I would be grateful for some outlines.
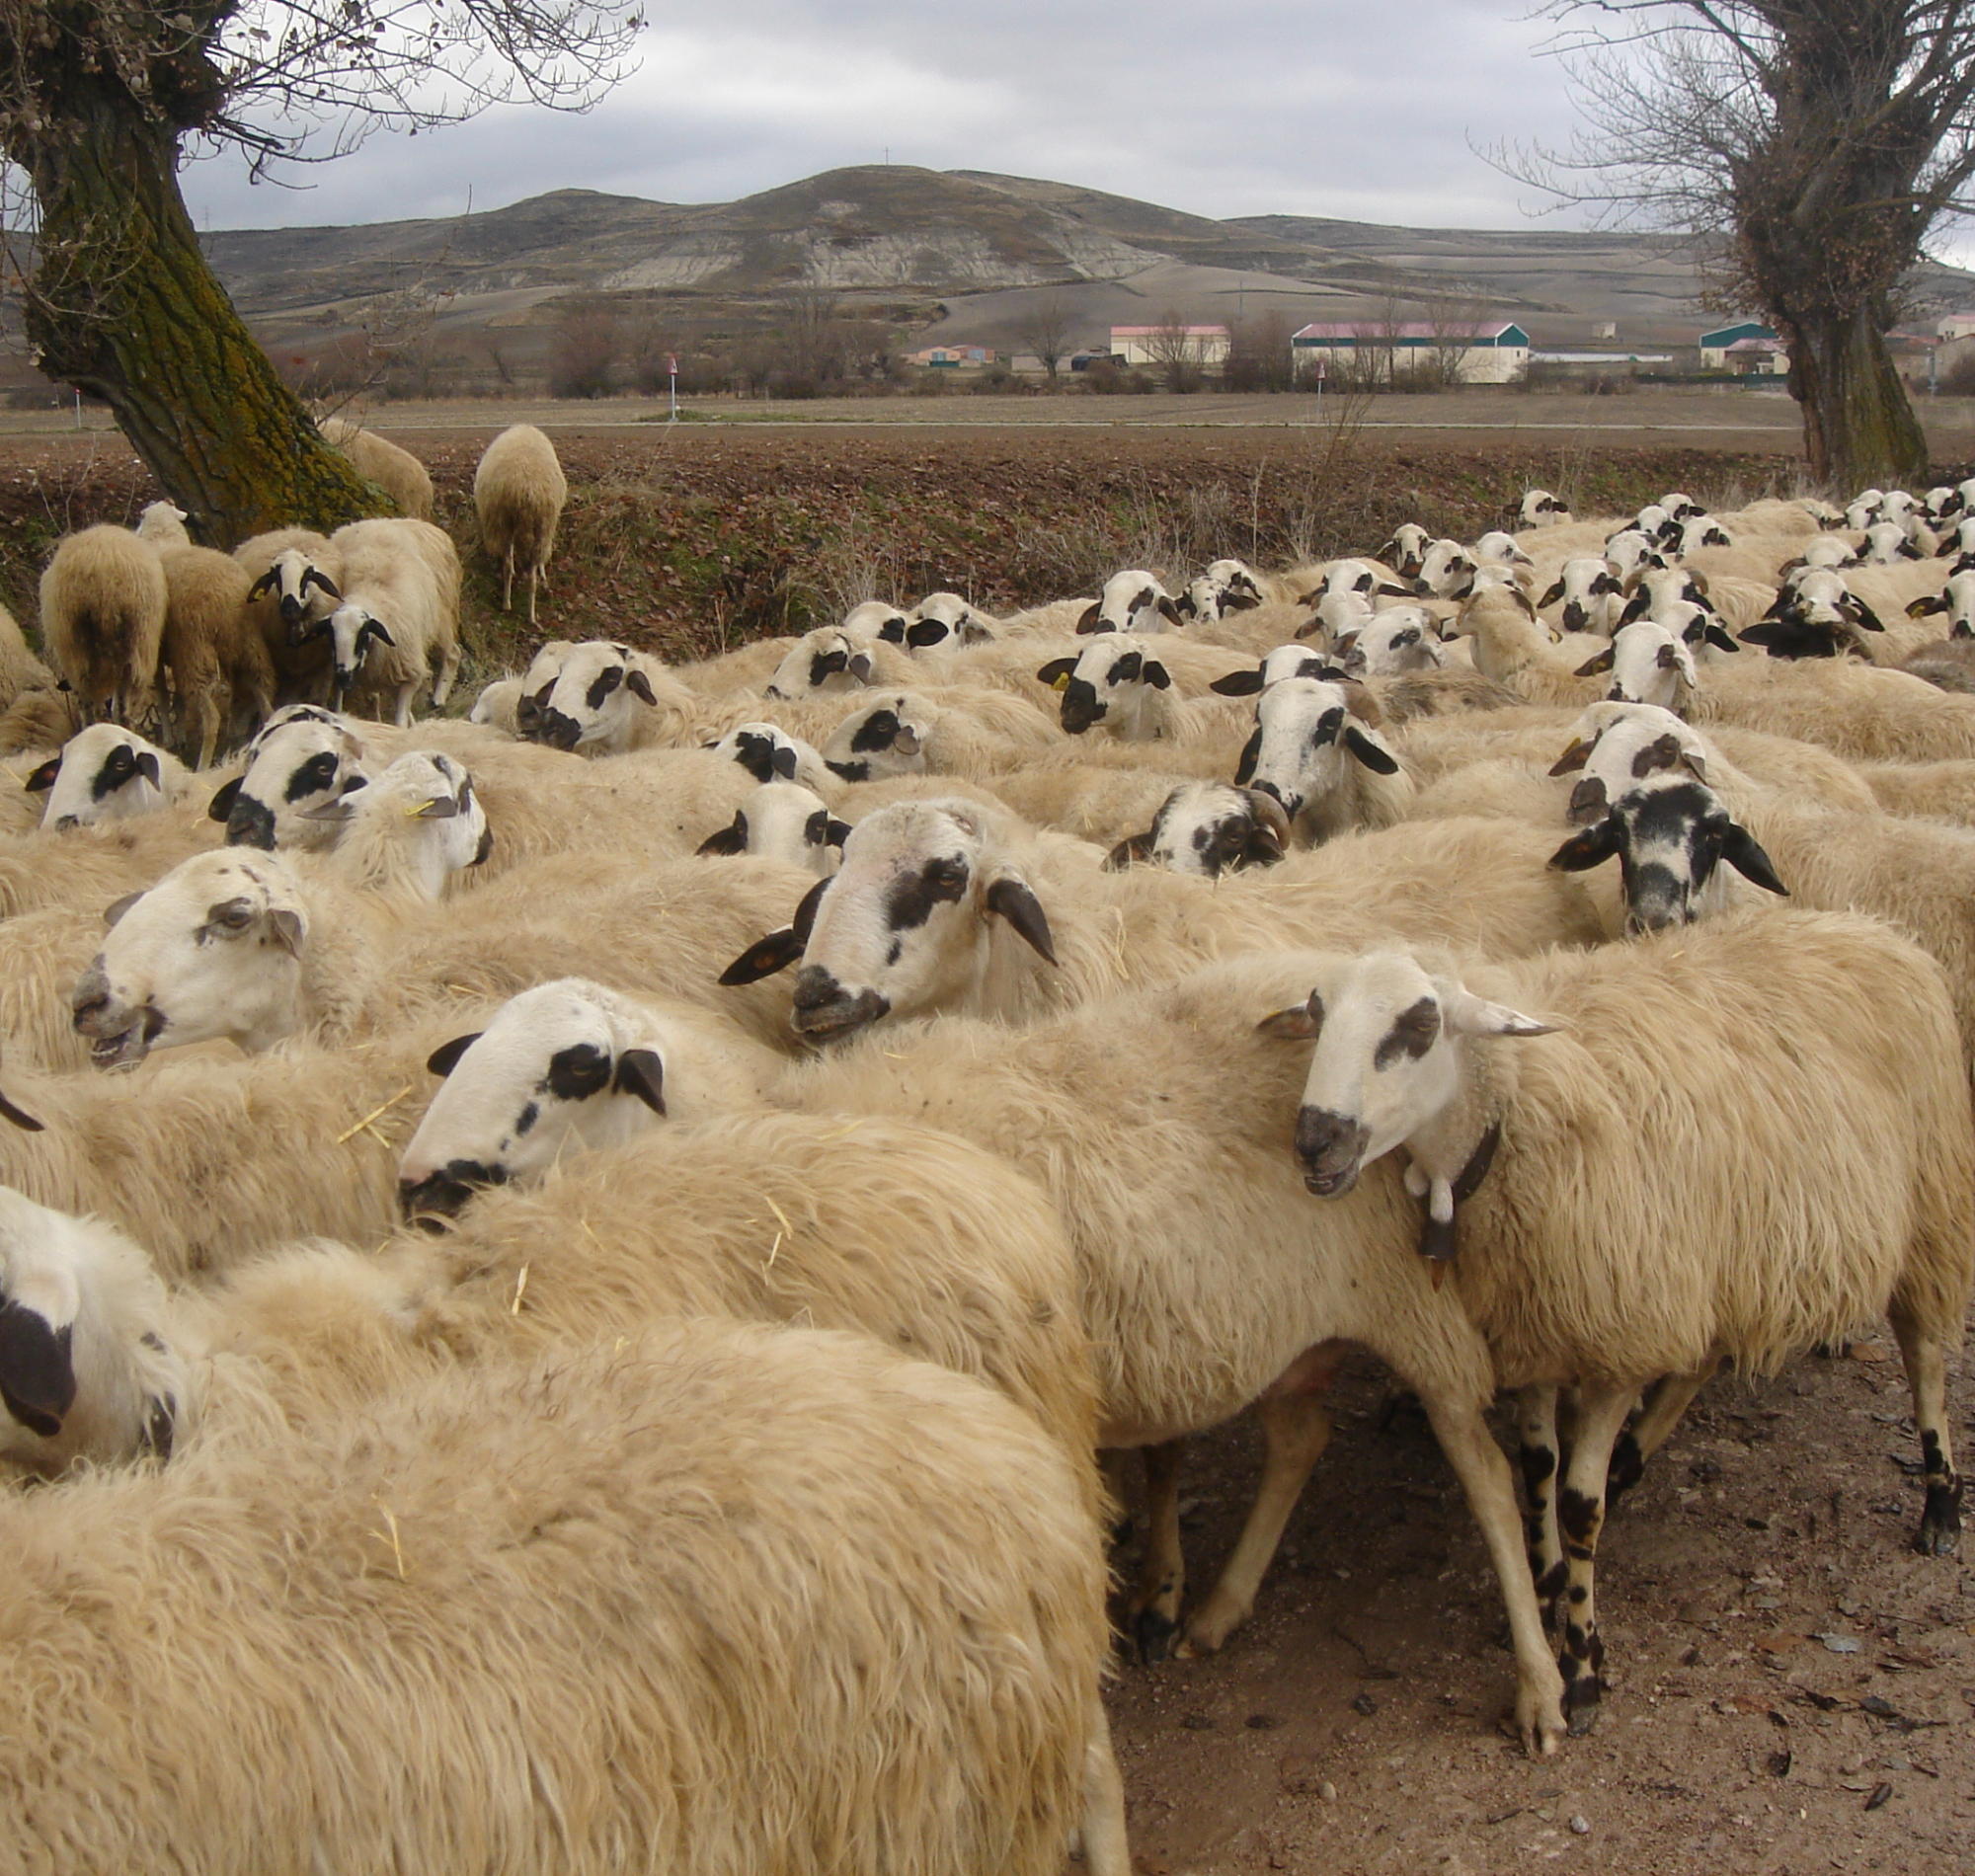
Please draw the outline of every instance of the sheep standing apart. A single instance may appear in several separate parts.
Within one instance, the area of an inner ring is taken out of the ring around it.
[[[557,528],[567,495],[567,484],[550,438],[536,427],[519,424],[505,430],[487,446],[475,473],[474,494],[484,550],[502,565],[502,610],[511,609],[513,584],[518,566],[527,583],[527,615],[531,627],[536,619],[536,591],[552,556]]]
[[[328,638],[332,648],[333,689],[339,702],[367,703],[402,727],[410,723],[413,696],[430,681],[434,709],[443,708],[459,665],[458,615],[459,566],[450,538],[431,523],[415,519],[376,519],[347,524],[331,538],[342,559],[340,601],[328,618],[305,630]]]
[[[153,707],[168,599],[164,570],[157,549],[120,527],[103,523],[63,538],[42,575],[40,589],[41,634],[50,659],[86,712],[130,725],[132,711],[148,714]]]
[[[185,525],[189,513],[168,501],[160,500],[147,505],[141,512],[134,534],[161,549],[170,546],[188,546],[193,544]]]
[[[379,434],[334,417],[320,426],[325,440],[352,463],[360,477],[383,490],[404,516],[430,521],[434,510],[434,487],[429,472],[417,458]]]
[[[235,558],[207,548],[185,545],[160,548],[168,594],[160,660],[174,718],[199,769],[209,768],[221,734],[251,735],[275,708],[276,670],[262,631],[248,611],[252,579]]]
[[[655,1329],[622,1346],[434,1377],[337,1428],[205,1446],[154,1475],[82,1479],[9,1519],[1,1630],[19,1693],[0,1738],[0,1769],[21,1800],[0,1830],[0,1859],[29,1868],[56,1842],[77,1868],[176,1865],[225,1876],[307,1865],[452,1872],[555,1867],[569,1871],[917,1870],[1056,1876],[1083,1808],[1104,1636],[1102,1565],[1070,1464],[1025,1416],[977,1383],[844,1335],[702,1322]]]
[[[1643,1386],[1660,1376],[1704,1374],[1722,1357],[1757,1374],[1888,1313],[1905,1357],[1928,1481],[1920,1548],[1943,1555],[1958,1545],[1961,1501],[1944,1413],[1942,1355],[1959,1342],[1975,1245],[1975,1138],[1958,1035],[1938,968],[1881,924],[1846,915],[1770,915],[1682,930],[1632,945],[1449,973],[1393,951],[1336,963],[1315,975],[1307,1002],[1273,1019],[1274,1034],[1317,1039],[1296,1125],[1295,1154],[1313,1195],[1336,1199],[1392,1146],[1406,1146],[1409,1190],[1429,1199],[1423,1255],[1451,1259],[1463,1308],[1487,1339],[1499,1384],[1552,1392],[1559,1381],[1580,1388],[1574,1443],[1555,1495],[1540,1487],[1532,1513],[1533,1560],[1564,1623],[1562,1667],[1573,1731],[1589,1726],[1602,1690],[1592,1573],[1614,1445]],[[1536,1450],[1526,1471],[1534,1481],[1554,1475],[1554,1452]],[[1732,1162],[1708,1164],[1732,1120]],[[1546,1041],[1481,1049],[1477,1040],[1545,1037]],[[1869,1150],[1832,1153],[1833,1139],[1871,1141]]]

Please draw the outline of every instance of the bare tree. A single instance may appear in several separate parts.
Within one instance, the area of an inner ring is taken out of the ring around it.
[[[1069,351],[1069,334],[1073,317],[1068,301],[1058,292],[1053,290],[1024,313],[1011,329],[1016,343],[1035,355],[1052,381],[1057,379],[1061,362]]]
[[[1198,334],[1187,324],[1184,314],[1175,309],[1168,309],[1160,315],[1146,344],[1150,359],[1164,377],[1166,390],[1175,393],[1189,393],[1199,390],[1204,378],[1205,349]]]
[[[1611,218],[1698,236],[1711,308],[1761,311],[1789,348],[1789,388],[1801,407],[1811,473],[1842,488],[1923,475],[1929,450],[1883,338],[1901,312],[1901,283],[1942,217],[1970,211],[1963,192],[1975,170],[1975,0],[1550,0],[1546,10],[1563,28],[1552,46],[1571,71],[1590,129],[1563,151],[1497,152],[1503,167],[1571,202],[1595,204]]]
[[[322,160],[343,154],[378,125],[413,129],[460,119],[507,98],[577,110],[590,105],[621,74],[642,16],[631,0],[0,0],[0,145],[35,235],[32,269],[19,279],[29,343],[43,373],[102,397],[166,491],[221,544],[279,520],[332,525],[376,506],[346,460],[323,444],[303,406],[281,382],[204,261],[179,189],[177,171],[190,146],[244,150],[258,171],[286,160]]]

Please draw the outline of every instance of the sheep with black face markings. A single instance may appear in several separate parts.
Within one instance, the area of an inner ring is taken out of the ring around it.
[[[823,877],[832,874],[849,827],[830,813],[827,804],[810,789],[792,781],[778,780],[759,785],[738,808],[733,821],[706,838],[696,850],[698,855],[732,857],[746,852]]]
[[[1274,865],[1283,859],[1292,841],[1289,817],[1274,796],[1258,790],[1205,782],[1187,782],[1171,790],[1144,832],[1127,836],[1114,847],[1105,864],[1113,868],[1145,861],[1178,873],[1214,880],[1244,867]]]
[[[326,619],[340,599],[341,553],[327,537],[311,529],[290,526],[252,537],[234,549],[234,558],[249,575],[249,620],[260,632],[276,674],[276,705],[299,703],[327,704],[332,689],[332,650],[328,637],[307,629]]]
[[[326,618],[298,629],[303,637],[325,637],[331,646],[332,690],[339,703],[367,704],[402,727],[409,724],[414,695],[430,682],[433,708],[443,708],[459,665],[458,603],[460,573],[456,551],[443,531],[420,519],[372,519],[348,524],[331,537],[341,557],[340,600]]]
[[[981,1384],[843,1334],[700,1321],[669,1324],[592,1352],[565,1343],[533,1363],[496,1360],[412,1385],[341,1425],[211,1443],[151,1476],[95,1477],[24,1505],[8,1520],[3,1633],[20,1695],[0,1736],[0,1765],[21,1802],[0,1829],[0,1859],[27,1868],[58,1841],[77,1867],[178,1866],[226,1875],[306,1865],[453,1872],[557,1866],[579,1876],[639,1866],[688,1875],[791,1865],[1054,1876],[1084,1808],[1104,1639],[1102,1564],[1072,1467],[1046,1434]],[[198,1527],[198,1567],[188,1567],[185,1531]]]
[[[1225,741],[1238,735],[1246,716],[1212,699],[1186,699],[1175,692],[1175,675],[1155,635],[1106,633],[1093,638],[1076,656],[1055,659],[1037,668],[1038,679],[1061,690],[1060,719],[1064,733],[1077,737],[1097,728],[1126,743]],[[1238,666],[1238,655],[1217,649],[1210,667],[1218,677]]]
[[[1382,1156],[1404,1144],[1410,1190],[1428,1196],[1463,1308],[1489,1343],[1495,1386],[1580,1389],[1575,1438],[1556,1496],[1540,1491],[1532,1516],[1533,1558],[1564,1622],[1562,1668],[1573,1732],[1590,1725],[1603,1687],[1592,1575],[1615,1441],[1647,1382],[1705,1371],[1724,1357],[1759,1374],[1888,1312],[1907,1363],[1928,1484],[1920,1548],[1943,1555],[1958,1545],[1961,1496],[1944,1417],[1942,1354],[1959,1342],[1975,1244],[1975,1138],[1957,1030],[1937,966],[1877,921],[1842,915],[1774,914],[1676,931],[1626,946],[1460,970],[1393,950],[1332,963],[1314,975],[1308,1000],[1274,1019],[1275,1034],[1316,1038],[1296,1125],[1295,1154],[1313,1195],[1340,1200]],[[1721,1115],[1734,1116],[1732,1169],[1704,1164]],[[1832,1153],[1837,1139],[1870,1140],[1870,1152]],[[1554,1453],[1539,1450],[1529,1476],[1545,1478]],[[1475,1046],[1496,1037],[1544,1037],[1529,1045]],[[1882,1021],[1880,995],[1902,1012],[1898,1025]],[[1457,1222],[1448,1189],[1459,1174],[1462,1200]]]
[[[1154,574],[1139,568],[1115,573],[1104,584],[1099,599],[1086,607],[1073,626],[1076,633],[1158,633],[1185,623],[1179,607]]]
[[[1342,832],[1390,826],[1404,818],[1415,785],[1398,757],[1379,733],[1380,713],[1375,701],[1358,685],[1296,676],[1266,686],[1256,702],[1254,730],[1237,760],[1233,781],[1276,797],[1300,840],[1314,845]]]
[[[692,740],[702,702],[657,660],[619,643],[592,641],[573,645],[562,642],[543,647],[524,678],[516,706],[515,731],[521,739],[592,757],[642,748],[678,745]]]
[[[34,770],[26,779],[27,790],[46,794],[40,825],[57,830],[148,816],[190,796],[198,785],[177,758],[131,732],[108,724],[90,726],[65,743],[58,754]]]

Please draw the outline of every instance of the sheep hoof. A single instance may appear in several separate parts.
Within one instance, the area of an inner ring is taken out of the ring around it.
[[[1922,1555],[1948,1556],[1957,1554],[1960,1546],[1962,1487],[1958,1480],[1951,1486],[1936,1481],[1928,1485],[1923,1518],[1916,1540],[1916,1548]]]
[[[1147,1665],[1157,1665],[1169,1658],[1177,1623],[1157,1608],[1149,1606],[1138,1613],[1134,1623],[1134,1633],[1142,1662]]]
[[[1603,1683],[1595,1674],[1582,1676],[1566,1684],[1563,1703],[1570,1738],[1584,1738],[1593,1731],[1599,1715]]]

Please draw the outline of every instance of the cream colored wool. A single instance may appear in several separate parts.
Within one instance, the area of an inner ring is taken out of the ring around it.
[[[1706,729],[1734,726],[1814,743],[1853,763],[1975,758],[1975,698],[1947,694],[1910,674],[1843,659],[1787,661],[1744,657],[1709,666],[1691,713],[1693,721]]]
[[[167,586],[159,551],[122,527],[102,523],[61,539],[42,574],[40,588],[40,632],[50,663],[70,685],[83,709],[98,716],[109,714],[132,728],[131,714],[144,715],[153,706],[167,606]]]
[[[208,768],[220,738],[249,736],[273,710],[276,680],[274,664],[258,623],[248,614],[251,578],[234,557],[201,547],[166,545],[160,549],[168,595],[160,662],[179,735],[199,769]]]
[[[517,572],[526,580],[528,621],[535,623],[537,586],[544,584],[568,486],[551,440],[535,426],[517,425],[505,430],[488,445],[477,467],[473,487],[484,551],[502,567],[502,608],[511,610],[513,585]]]
[[[413,454],[372,430],[365,430],[343,419],[330,418],[320,426],[325,440],[349,460],[360,476],[383,490],[395,503],[403,515],[430,521],[434,511],[434,487],[429,471]]]
[[[231,1449],[218,1443],[159,1472],[93,1477],[20,1505],[6,1523],[0,1639],[16,1689],[0,1739],[0,1774],[17,1797],[0,1829],[0,1860],[25,1869],[198,1869],[209,1876],[322,1867],[460,1872],[868,1872],[873,1876],[1057,1876],[1080,1809],[1104,1643],[1102,1563],[1068,1464],[1027,1418],[976,1383],[842,1335],[698,1322],[420,1384],[345,1426]]]

